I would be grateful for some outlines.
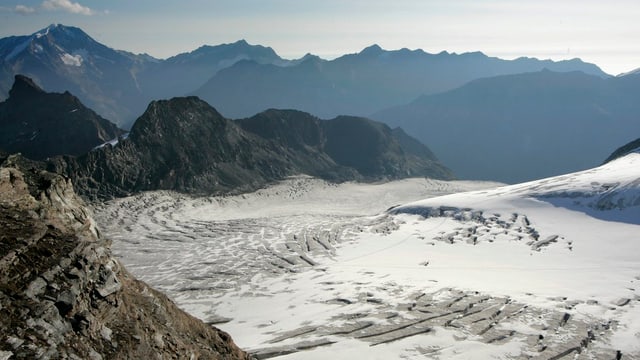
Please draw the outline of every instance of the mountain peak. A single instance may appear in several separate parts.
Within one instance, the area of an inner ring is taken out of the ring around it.
[[[167,100],[156,100],[151,102],[145,112],[134,124],[130,133],[130,138],[135,139],[147,136],[156,137],[171,134],[180,134],[187,137],[185,132],[195,127],[223,126],[226,122],[223,116],[207,103],[195,96],[189,96],[185,97],[177,97]]]
[[[38,94],[44,93],[44,90],[37,85],[32,79],[26,76],[18,74],[19,75],[15,75],[15,80],[13,85],[9,93],[10,97],[20,97],[25,95],[29,95]]]
[[[37,33],[32,34],[32,37],[38,39],[44,36],[51,34],[55,36],[84,37],[90,37],[81,29],[76,27],[63,25],[64,24],[51,24],[45,28],[36,32]]]
[[[383,52],[384,51],[379,45],[375,44],[372,45],[367,47],[363,49],[360,53],[362,55],[375,55]]]

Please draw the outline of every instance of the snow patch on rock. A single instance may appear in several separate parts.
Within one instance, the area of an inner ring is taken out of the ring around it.
[[[73,55],[66,53],[62,53],[64,54],[61,54],[60,58],[65,65],[78,67],[82,66],[83,62],[83,57],[80,55]]]

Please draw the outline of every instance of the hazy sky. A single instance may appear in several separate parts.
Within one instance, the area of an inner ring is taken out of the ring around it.
[[[30,1],[0,0],[0,37],[31,34],[53,23],[78,26],[95,39],[110,47],[162,58],[192,50],[204,44],[213,45],[245,39],[250,43],[270,46],[283,58],[298,58],[308,52],[330,59],[343,54],[357,52],[375,43],[386,49],[419,48],[431,53],[481,51],[489,55],[509,59],[521,56],[557,59],[579,58],[598,64],[606,73],[615,74],[640,68],[640,0],[569,0],[508,1],[504,0],[326,0],[316,1],[294,0],[94,0],[36,0]]]

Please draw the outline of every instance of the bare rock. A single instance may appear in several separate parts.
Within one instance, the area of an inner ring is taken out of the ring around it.
[[[101,237],[90,212],[76,195],[68,179],[30,167],[18,157],[12,156],[5,158],[0,157],[0,276],[0,359],[23,358],[56,359],[132,359],[160,358],[249,359],[248,355],[236,346],[229,335],[198,320],[182,311],[167,297],[132,277],[111,254],[108,241]]]

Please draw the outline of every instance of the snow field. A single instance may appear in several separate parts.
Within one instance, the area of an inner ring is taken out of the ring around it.
[[[113,241],[114,252],[133,274],[170,295],[186,311],[231,333],[237,343],[260,358],[304,359],[327,358],[430,358],[536,358],[615,358],[617,350],[627,358],[640,358],[639,302],[640,298],[640,230],[638,213],[640,154],[632,154],[604,166],[584,172],[499,188],[498,184],[474,182],[443,182],[424,179],[412,179],[375,185],[349,183],[336,185],[305,177],[294,178],[250,194],[228,197],[193,198],[168,192],[152,192],[108,203],[96,208],[98,224]]]

